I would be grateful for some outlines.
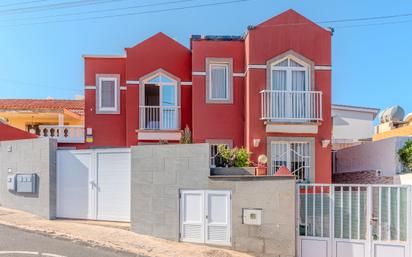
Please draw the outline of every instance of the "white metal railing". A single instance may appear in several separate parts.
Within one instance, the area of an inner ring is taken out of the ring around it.
[[[278,122],[280,121],[289,122],[322,121],[322,91],[289,91],[267,90],[263,90],[260,92],[261,96],[261,119],[271,121]]]
[[[38,134],[41,137],[55,138],[60,143],[84,143],[84,126],[82,125],[69,125],[65,126],[53,125],[39,125],[39,129]]]
[[[410,186],[398,185],[377,185],[355,184],[297,184],[297,195],[299,224],[300,228],[299,236],[320,237],[329,237],[339,240],[368,240],[368,237],[374,241],[405,242],[408,240],[407,225],[410,214],[408,202],[410,198]]]
[[[179,120],[180,112],[180,106],[140,106],[140,129],[147,130],[176,130],[180,128]]]

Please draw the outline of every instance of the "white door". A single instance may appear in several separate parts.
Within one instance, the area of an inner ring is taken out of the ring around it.
[[[89,184],[90,176],[89,170],[90,172],[92,165],[92,154],[88,151],[57,151],[57,214],[56,212],[57,217],[65,218],[86,219],[90,219],[90,206],[89,206],[91,194],[91,185]]]
[[[181,235],[182,241],[188,242],[203,243],[204,241],[204,191],[200,190],[186,190],[181,192],[181,206],[180,204],[181,212]]]
[[[130,177],[131,161],[129,152],[123,152],[119,151],[113,152],[110,151],[106,152],[96,152],[97,164],[97,215],[96,219],[103,220],[130,221]]]
[[[101,150],[61,150],[57,151],[57,217],[67,218],[105,220],[118,221],[130,221],[130,149],[103,149]]]
[[[231,215],[230,192],[228,191],[206,191],[206,196],[207,202],[206,206],[207,208],[205,212],[207,213],[206,218],[206,231],[205,235],[206,237],[205,242],[209,244],[230,245],[230,219]]]
[[[180,209],[181,217],[181,240],[185,242],[191,242],[224,245],[230,245],[231,241],[231,214],[230,191],[216,190],[182,190],[181,193]]]

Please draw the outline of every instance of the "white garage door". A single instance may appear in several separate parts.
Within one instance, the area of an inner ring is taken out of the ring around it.
[[[105,220],[118,221],[130,221],[130,149],[103,149],[101,150],[59,150],[57,153],[57,217],[68,218]]]
[[[231,203],[230,199],[231,193],[230,191],[217,190],[181,190],[181,197],[180,205],[181,211],[181,241],[188,242],[204,243],[222,245],[231,245]]]

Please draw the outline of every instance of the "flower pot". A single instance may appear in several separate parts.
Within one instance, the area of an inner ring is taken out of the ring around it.
[[[256,167],[255,170],[255,175],[258,176],[266,176],[267,174],[267,167]]]

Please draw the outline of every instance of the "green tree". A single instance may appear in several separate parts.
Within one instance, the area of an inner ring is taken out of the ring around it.
[[[397,152],[400,161],[403,165],[406,170],[407,168],[407,171],[411,171],[412,169],[412,141],[410,140],[408,140],[401,149],[398,150],[398,154]]]

